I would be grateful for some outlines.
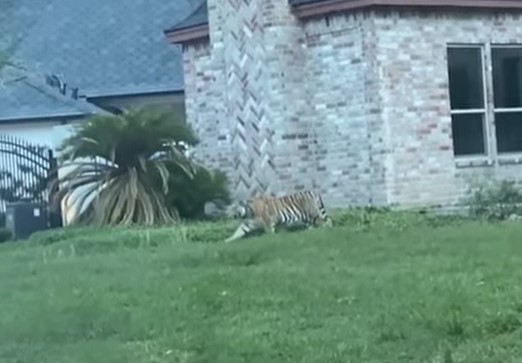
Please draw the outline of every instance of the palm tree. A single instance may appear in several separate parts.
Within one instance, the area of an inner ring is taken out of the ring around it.
[[[165,196],[168,191],[169,170],[174,170],[191,178],[198,166],[186,156],[184,145],[192,146],[196,144],[197,140],[191,128],[180,118],[168,111],[149,108],[129,110],[120,115],[99,115],[93,116],[76,126],[74,133],[63,141],[59,149],[62,161],[59,183],[61,192],[57,194],[59,201],[65,200],[79,211],[77,221],[81,220],[96,225],[135,224],[151,225],[177,222],[179,218],[177,211],[165,204]]]

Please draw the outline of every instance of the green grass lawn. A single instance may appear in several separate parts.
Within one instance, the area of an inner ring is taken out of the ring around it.
[[[436,226],[426,223],[397,228],[397,223],[376,222],[367,228],[340,227],[257,237],[228,244],[217,243],[230,232],[230,226],[195,225],[178,229],[130,230],[76,230],[41,234],[26,243],[0,245],[0,363],[60,363],[245,362],[308,362],[312,363],[343,362],[440,362],[499,363],[522,362],[522,225],[512,224],[483,225],[473,222]]]

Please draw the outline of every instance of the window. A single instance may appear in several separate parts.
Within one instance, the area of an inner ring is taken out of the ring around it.
[[[500,156],[512,153],[522,153],[522,45],[493,45],[489,46],[469,45],[458,46],[452,44],[447,50],[450,101],[454,152],[456,157],[487,156],[491,152]],[[493,96],[489,101],[486,95],[488,89]],[[486,73],[486,58],[491,72]]]
[[[485,82],[483,62],[483,48],[479,46],[466,46],[462,47],[448,47],[448,65],[452,127],[453,142],[454,150],[456,156],[484,155],[487,153],[486,142],[486,107],[484,87]]]
[[[493,81],[494,109],[497,149],[499,154],[505,153],[522,152],[522,47],[502,46],[494,46],[491,50]]]

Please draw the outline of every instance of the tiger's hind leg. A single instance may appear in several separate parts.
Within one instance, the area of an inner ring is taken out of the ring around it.
[[[317,226],[317,221],[319,218],[322,222],[322,226],[328,227],[332,227],[333,225],[333,221],[327,213],[321,196],[319,194],[315,194],[315,203],[316,211],[317,215],[315,216],[313,224]]]
[[[332,217],[326,216],[324,220],[323,226],[329,227],[333,227],[333,220],[330,218]]]
[[[333,221],[328,215],[324,214],[315,218],[308,228],[310,229],[314,227],[333,227]],[[321,223],[317,223],[320,221],[321,221]]]
[[[272,234],[276,233],[276,230],[277,224],[275,221],[268,219],[263,219],[260,223],[260,227],[262,227],[265,233],[269,233]]]
[[[272,234],[276,233],[276,225],[275,223],[271,223],[269,226],[268,231]]]

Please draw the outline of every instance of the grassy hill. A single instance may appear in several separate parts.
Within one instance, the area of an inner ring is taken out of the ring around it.
[[[175,229],[123,229],[99,230],[79,229],[39,234],[26,243],[0,245],[0,363],[62,363],[123,362],[127,363],[208,362],[218,363],[325,362],[416,362],[470,362],[506,363],[522,361],[522,224],[483,225],[476,222],[451,223],[393,218],[358,217],[343,220],[342,227],[256,237],[229,244],[219,243],[231,231],[232,225],[214,224],[190,225]]]

